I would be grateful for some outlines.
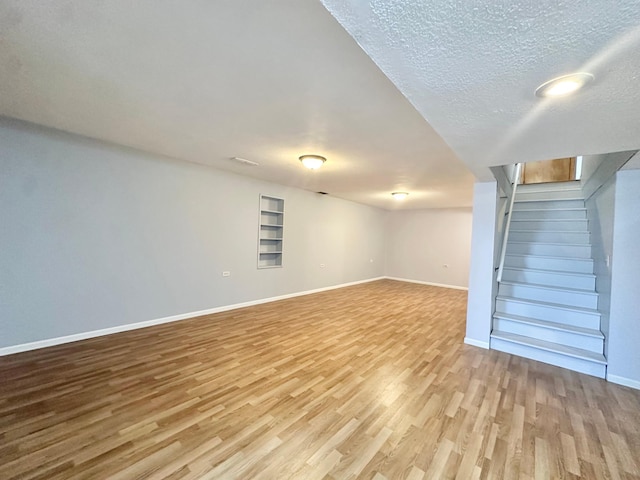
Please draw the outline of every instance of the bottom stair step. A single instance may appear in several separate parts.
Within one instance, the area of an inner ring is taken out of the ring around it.
[[[497,350],[569,369],[601,378],[605,378],[607,361],[604,355],[581,349],[558,344],[511,333],[494,330],[491,334],[490,348]]]
[[[540,339],[548,342],[586,350],[591,352],[602,353],[604,348],[604,336],[601,331],[594,329],[580,327],[549,321],[496,312],[494,316],[493,326],[494,330],[504,333],[514,334],[529,338]]]

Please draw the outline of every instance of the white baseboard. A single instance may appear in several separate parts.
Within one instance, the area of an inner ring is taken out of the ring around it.
[[[377,277],[373,278],[304,291],[240,303],[228,305],[155,319],[128,324],[59,337],[0,348],[0,356],[4,356],[22,352],[44,348],[112,334],[132,330],[183,320],[200,316],[218,313],[231,310],[297,297],[374,281],[385,279],[385,277]]]
[[[453,285],[444,284],[429,282],[417,280],[407,279],[403,278],[386,276],[385,278],[391,280],[413,283],[431,286],[461,290],[468,290],[468,287],[457,286]]]
[[[606,378],[609,382],[621,385],[640,390],[640,381],[631,379],[624,377],[613,375],[608,374]]]
[[[477,340],[467,337],[464,338],[464,343],[470,345],[478,347],[485,349],[489,349],[489,342],[485,342]]]

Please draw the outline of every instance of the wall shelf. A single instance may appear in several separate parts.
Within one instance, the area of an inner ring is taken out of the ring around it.
[[[258,251],[258,269],[282,267],[283,245],[284,219],[284,199],[260,194],[260,213]]]

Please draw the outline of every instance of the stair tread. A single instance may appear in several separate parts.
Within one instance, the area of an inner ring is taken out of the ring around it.
[[[578,261],[593,262],[593,259],[590,258],[574,257],[552,256],[548,255],[522,254],[520,253],[507,253],[506,256],[509,257],[534,257],[538,259],[551,259],[556,260],[560,259],[572,261]]]
[[[516,193],[531,194],[541,193],[544,194],[550,193],[569,192],[579,196],[583,196],[582,188],[578,185],[563,185],[558,188],[557,186],[553,185],[552,188],[547,187],[540,184],[538,186],[534,186],[529,184],[518,184],[516,187]]]
[[[575,347],[571,347],[547,341],[497,330],[493,330],[491,334],[491,338],[495,338],[552,352],[597,363],[606,365],[607,361],[604,355]]]
[[[580,289],[571,287],[557,286],[552,286],[540,284],[523,282],[507,280],[503,280],[499,283],[503,284],[516,285],[527,287],[541,288],[542,289],[559,291],[573,293],[588,294],[598,296],[599,294],[595,290],[589,289]]]
[[[556,242],[532,241],[513,240],[509,237],[507,248],[511,245],[515,246],[528,245],[537,245],[543,247],[583,247],[591,247],[591,243],[584,243]],[[566,257],[566,253],[565,255],[556,258],[586,258],[584,257]],[[555,256],[550,255],[551,258]]]
[[[510,232],[535,233],[539,232],[544,233],[572,233],[587,234],[591,233],[587,230],[588,231],[577,231],[555,230],[551,230],[529,229],[510,229]]]
[[[584,201],[584,198],[580,197],[553,198],[545,198],[523,199],[518,199],[518,195],[516,192],[516,198],[513,203],[519,203],[542,202],[548,202],[555,201],[553,202],[564,201]]]
[[[579,197],[583,198],[582,189],[580,188],[522,188],[522,185],[519,185],[516,189],[516,195],[519,193],[523,195],[534,195],[539,194],[543,195],[556,193],[571,194],[575,195]]]
[[[562,208],[546,208],[521,210],[517,210],[517,212],[540,212],[561,211],[585,211],[588,209],[581,207],[566,207]],[[515,210],[514,213],[516,212]]]
[[[544,245],[567,246],[581,246],[579,247],[587,246],[591,246],[591,244],[578,243],[574,243],[560,242],[562,243],[555,242],[533,241],[529,241],[513,240],[509,239],[508,244],[539,244]]]
[[[587,219],[567,219],[545,218],[528,218],[526,219],[512,219],[512,222],[533,222],[537,221],[548,222],[586,222],[589,220]]]
[[[510,301],[514,302],[531,304],[541,306],[583,313],[599,316],[601,315],[598,310],[589,308],[572,306],[567,305],[548,302],[537,300],[525,299],[501,295],[496,296],[496,300]]]
[[[570,272],[553,270],[541,269],[530,268],[520,267],[504,266],[502,270],[524,270],[539,273],[545,273],[565,275],[584,277],[595,278],[595,274],[591,274],[578,272]]]
[[[591,233],[588,229],[587,220],[585,219],[578,220],[574,219],[511,219],[511,230],[514,231],[530,231],[576,233]],[[575,230],[557,230],[557,225],[566,225],[568,221],[576,224],[572,225],[567,225],[567,227],[571,227]],[[531,227],[528,226],[533,222],[546,223],[546,225],[538,227],[537,226]],[[583,222],[585,225],[580,225],[575,222]],[[521,227],[530,227],[526,230]]]
[[[546,320],[543,320],[495,311],[494,317],[510,320],[518,322],[541,326],[546,328],[563,331],[604,339],[604,335],[600,330],[574,326]]]

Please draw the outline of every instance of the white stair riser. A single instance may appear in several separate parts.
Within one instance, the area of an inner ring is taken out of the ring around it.
[[[581,293],[571,291],[555,290],[540,288],[527,285],[520,285],[506,284],[502,283],[499,287],[499,294],[502,296],[507,296],[516,298],[534,300],[585,308],[597,309],[598,295],[594,293],[593,294]]]
[[[582,197],[582,192],[579,190],[562,190],[540,191],[533,191],[522,189],[516,189],[516,201],[531,200],[546,200],[569,199],[578,199]]]
[[[491,338],[490,348],[504,352],[520,356],[545,363],[562,367],[601,378],[604,378],[606,373],[606,366],[604,365],[544,350],[540,350],[536,348],[514,343],[500,339]]]
[[[541,201],[534,201],[518,202],[517,197],[514,203],[514,211],[534,209],[536,210],[541,209],[553,209],[576,208],[585,208],[584,200],[563,200]]]
[[[590,235],[586,232],[559,232],[537,231],[521,231],[512,229],[509,233],[509,240],[519,242],[532,242],[555,243],[562,243],[581,244],[588,245],[590,241]]]
[[[546,328],[540,326],[517,322],[507,319],[495,318],[493,324],[493,328],[502,332],[512,333],[578,348],[602,354],[603,353],[604,343],[603,339],[591,336],[582,335],[577,333]]]
[[[554,220],[556,219],[529,220],[530,219],[520,220],[512,219],[511,226],[512,230],[532,230],[555,231],[566,231],[588,233],[588,221],[585,219],[580,220],[568,219]]]
[[[591,245],[577,245],[548,244],[528,242],[515,244],[510,241],[507,245],[507,254],[537,255],[544,256],[551,256],[567,258],[574,258],[591,259]]]
[[[504,266],[509,267],[528,268],[561,271],[568,272],[593,274],[593,260],[589,259],[584,260],[567,258],[557,258],[534,256],[525,255],[527,256],[506,255]]]
[[[586,210],[572,210],[554,209],[536,210],[514,210],[512,216],[512,220],[545,219],[554,219],[559,220],[564,219],[583,220],[587,218],[586,214]]]
[[[535,284],[549,286],[564,287],[595,291],[595,276],[584,275],[579,274],[547,272],[534,270],[503,268],[502,281],[514,281],[512,282]]]
[[[498,298],[496,301],[496,311],[499,312],[537,319],[551,321],[563,324],[587,328],[596,329],[600,329],[600,315],[580,311],[560,309],[551,306],[530,304],[526,303],[511,301]]]

